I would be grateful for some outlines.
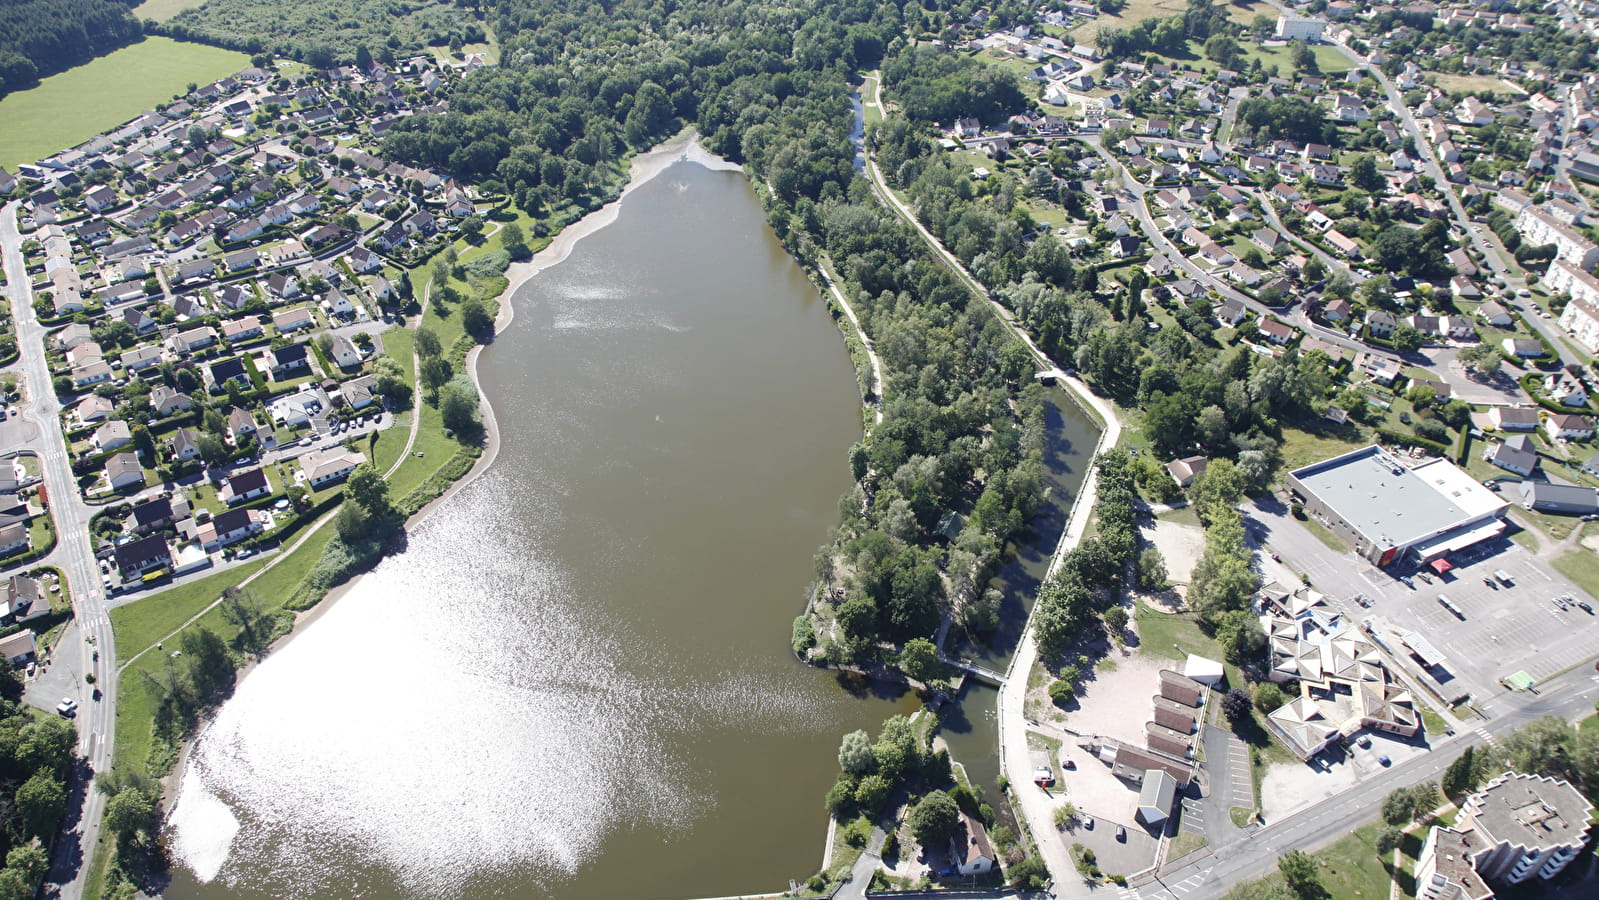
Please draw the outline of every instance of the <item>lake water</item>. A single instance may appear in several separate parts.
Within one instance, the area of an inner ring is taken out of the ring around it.
[[[504,440],[495,464],[411,530],[407,552],[390,558],[243,680],[191,753],[168,839],[178,861],[166,896],[177,899],[366,897],[687,898],[781,890],[819,868],[826,820],[821,801],[834,776],[840,735],[916,708],[915,700],[850,693],[831,674],[797,664],[788,650],[789,622],[802,610],[815,552],[836,520],[837,499],[850,485],[844,451],[860,434],[860,399],[850,360],[817,292],[773,238],[744,176],[681,162],[627,195],[617,218],[515,294],[515,322],[483,356],[479,370]],[[1091,421],[1060,391],[1052,392],[1047,468],[1051,493],[1033,532],[1000,575],[1008,594],[994,646],[967,653],[1003,670],[1097,437]],[[997,778],[992,690],[972,687],[945,734],[980,786]]]
[[[836,519],[837,498],[851,486],[844,451],[860,434],[860,402],[850,360],[817,292],[772,237],[744,176],[681,162],[627,196],[616,222],[580,242],[568,259],[532,279],[514,298],[516,321],[484,355],[479,369],[504,440],[494,465],[412,530],[408,550],[384,563],[243,680],[192,753],[169,839],[180,861],[166,896],[191,900],[231,897],[698,897],[783,889],[819,868],[826,819],[821,800],[835,775],[839,736],[914,707],[913,700],[851,696],[831,674],[797,664],[788,650],[789,621],[802,609],[815,551]]]

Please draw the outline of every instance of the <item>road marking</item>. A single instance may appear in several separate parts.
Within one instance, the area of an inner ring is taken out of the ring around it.
[[[1476,733],[1480,736],[1492,747],[1496,748],[1499,746],[1496,738],[1483,727],[1476,728]]]

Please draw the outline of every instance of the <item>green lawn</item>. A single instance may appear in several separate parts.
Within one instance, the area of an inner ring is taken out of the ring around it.
[[[112,610],[110,615],[119,661],[125,661],[155,644],[220,596],[225,589],[237,584],[260,567],[262,562],[253,562],[189,582]]]
[[[164,22],[183,11],[201,5],[205,0],[145,0],[133,9],[134,16],[142,21],[148,19]]]
[[[11,94],[0,102],[0,166],[12,168],[19,163],[31,162],[77,144],[126,121],[184,91],[189,83],[205,84],[249,66],[248,55],[192,43],[181,43],[162,37],[148,37],[141,42],[42,81],[38,87]]]
[[[1374,822],[1359,829],[1312,855],[1319,864],[1319,882],[1326,892],[1321,895],[1328,900],[1385,900],[1389,897],[1392,880],[1388,870],[1392,857],[1380,859],[1375,850],[1375,841],[1382,827],[1380,822]],[[1281,886],[1283,882],[1282,875],[1275,872],[1260,881]],[[1237,895],[1255,896],[1240,886],[1233,891]],[[1414,896],[1405,890],[1400,890],[1399,897]]]
[[[1347,431],[1331,427],[1329,422],[1329,430],[1313,433],[1294,428],[1285,428],[1283,434],[1282,459],[1282,471],[1286,473],[1309,464],[1333,457],[1365,446],[1366,442],[1359,440],[1352,430]]]
[[[1203,634],[1192,615],[1187,613],[1170,614],[1157,611],[1139,601],[1135,618],[1140,641],[1139,652],[1184,661],[1190,652],[1213,659],[1221,659],[1222,655],[1218,644],[1214,639]]]
[[[1552,561],[1552,566],[1592,597],[1599,597],[1599,558],[1593,551],[1579,548],[1567,552]]]

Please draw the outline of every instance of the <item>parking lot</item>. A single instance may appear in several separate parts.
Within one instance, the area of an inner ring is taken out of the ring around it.
[[[1397,642],[1404,633],[1419,632],[1447,659],[1428,674],[1445,687],[1447,694],[1468,693],[1478,700],[1488,700],[1505,690],[1500,680],[1522,670],[1539,682],[1599,653],[1599,618],[1574,606],[1559,611],[1552,598],[1567,595],[1594,602],[1577,587],[1525,549],[1506,538],[1498,538],[1448,556],[1455,569],[1446,575],[1416,575],[1415,567],[1380,568],[1354,554],[1335,552],[1290,515],[1279,499],[1268,496],[1245,509],[1254,524],[1253,532],[1293,570],[1309,574],[1312,586],[1358,623],[1370,617],[1377,634],[1414,673],[1424,667]],[[1500,570],[1510,575],[1512,584],[1491,587],[1484,581]],[[1456,617],[1438,601],[1442,593],[1464,616]],[[1369,608],[1352,602],[1358,594],[1370,598]],[[1413,587],[1398,579],[1402,575],[1411,576]]]

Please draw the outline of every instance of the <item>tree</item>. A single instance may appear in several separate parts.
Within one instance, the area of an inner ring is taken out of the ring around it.
[[[1063,830],[1070,828],[1074,824],[1077,813],[1076,807],[1071,802],[1065,802],[1056,808],[1053,813],[1053,821],[1058,829]]]
[[[1407,823],[1415,816],[1415,800],[1413,792],[1408,788],[1399,788],[1387,795],[1382,803],[1381,814],[1384,821],[1393,826],[1401,826]]]
[[[1312,256],[1307,262],[1301,273],[1305,281],[1313,284],[1322,281],[1326,276],[1326,267],[1321,261],[1319,257]]]
[[[422,326],[417,328],[414,334],[414,344],[418,354],[425,359],[439,356],[443,350],[437,333],[427,326]]]
[[[874,816],[880,811],[893,789],[893,784],[883,776],[874,774],[862,778],[857,786],[854,797],[856,803],[860,810],[870,816]]]
[[[1265,649],[1266,637],[1257,617],[1248,610],[1233,610],[1222,615],[1216,631],[1216,637],[1222,648],[1225,659],[1230,662],[1241,665],[1260,654]]]
[[[1282,706],[1286,701],[1284,693],[1275,683],[1268,681],[1261,684],[1256,688],[1253,701],[1256,709],[1264,713],[1268,713]]]
[[[875,765],[871,741],[866,731],[857,729],[857,731],[846,734],[841,743],[839,754],[840,766],[845,772],[856,775],[864,775],[870,772]]]
[[[1318,876],[1320,866],[1314,858],[1300,850],[1293,850],[1278,859],[1278,867],[1290,889],[1302,897],[1308,897],[1320,887]]]
[[[444,426],[460,437],[477,437],[482,430],[479,415],[477,390],[470,380],[461,375],[449,381],[441,390],[439,406]]]
[[[148,832],[154,821],[154,806],[150,797],[144,791],[129,787],[120,791],[107,802],[105,809],[105,820],[107,827],[122,841],[134,840]]]
[[[930,682],[942,673],[943,667],[935,647],[928,639],[916,638],[905,643],[899,662],[900,668],[911,678],[924,683]]]
[[[1441,780],[1441,787],[1444,793],[1452,798],[1459,799],[1472,791],[1476,787],[1474,747],[1468,745],[1462,753],[1445,771]]]
[[[388,493],[388,484],[370,463],[362,463],[351,472],[346,483],[346,494],[367,513],[374,518],[385,518],[393,512]]]
[[[49,772],[41,771],[33,775],[16,790],[15,803],[27,834],[44,839],[52,836],[66,808],[66,793],[64,785]]]
[[[469,242],[476,243],[482,234],[485,226],[482,218],[476,215],[470,215],[463,219],[459,226],[460,232]]]
[[[954,800],[945,791],[931,791],[911,811],[908,817],[912,832],[919,844],[925,847],[943,847],[955,833],[960,824],[960,812]]]
[[[1138,553],[1138,586],[1146,590],[1166,590],[1170,575],[1166,571],[1166,559],[1156,547],[1146,547]],[[1122,627],[1126,627],[1126,611],[1122,611]],[[1107,622],[1111,622],[1107,613]]]
[[[1251,707],[1251,701],[1247,692],[1240,688],[1233,688],[1223,696],[1222,709],[1229,721],[1237,724],[1249,718]]]
[[[1462,364],[1485,376],[1492,376],[1500,370],[1504,358],[1499,347],[1486,342],[1464,348],[1458,353],[1458,358]]]
[[[1391,340],[1396,350],[1406,353],[1417,351],[1425,342],[1426,338],[1422,332],[1407,324],[1400,324],[1394,330],[1391,336]]]
[[[199,436],[196,442],[201,459],[207,466],[214,467],[222,465],[228,461],[231,455],[230,451],[220,438],[210,433],[206,433]]]
[[[475,298],[469,298],[460,305],[460,312],[463,329],[480,343],[486,343],[492,338],[494,331],[494,319],[482,302]]]
[[[1377,838],[1375,844],[1376,852],[1381,856],[1386,856],[1394,851],[1401,845],[1404,835],[1402,831],[1395,827],[1390,826],[1382,829]]]
[[[1124,632],[1129,623],[1129,616],[1124,607],[1116,606],[1104,612],[1103,619],[1106,630],[1114,636],[1119,636]]]
[[[1386,181],[1378,170],[1375,157],[1368,153],[1357,157],[1351,166],[1349,175],[1351,184],[1368,192],[1374,193],[1384,190],[1386,186]]]

